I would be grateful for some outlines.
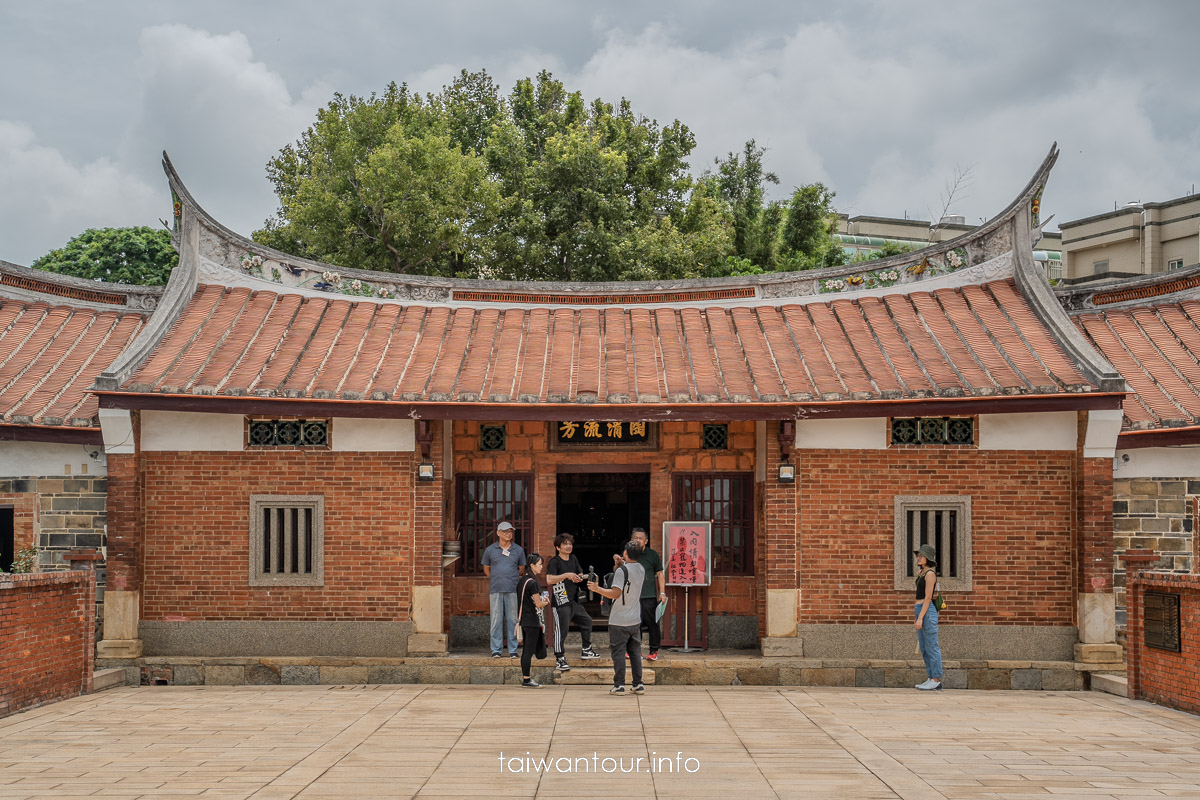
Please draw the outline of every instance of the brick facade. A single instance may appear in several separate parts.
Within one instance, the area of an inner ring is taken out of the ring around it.
[[[95,574],[90,570],[0,576],[0,717],[40,705],[91,691],[94,657]]]
[[[431,564],[440,569],[440,526],[431,524],[418,538],[420,550],[414,551],[414,509],[420,506],[426,515],[430,498],[414,491],[416,456],[410,452],[259,451],[245,452],[148,452],[140,455],[145,507],[141,620],[152,621],[223,620],[345,620],[410,621],[414,572],[425,576]],[[250,495],[324,495],[324,587],[250,587],[248,580]],[[112,486],[127,486],[130,478],[121,470]]]
[[[801,589],[800,621],[807,623],[875,624],[912,622],[913,590],[893,590],[894,546],[894,499],[896,495],[968,495],[972,498],[973,590],[962,593],[947,593],[946,621],[966,625],[1069,625],[1074,623],[1074,585],[1069,556],[1072,550],[1075,495],[1073,476],[1075,454],[1070,451],[983,451],[968,447],[924,446],[868,450],[801,451],[798,456],[796,502],[800,543],[796,563]]]
[[[1152,572],[1136,574],[1128,583],[1128,621],[1126,642],[1128,665],[1129,698],[1145,700],[1200,714],[1200,575],[1176,575]],[[1144,593],[1148,590],[1180,594],[1181,653],[1145,646],[1142,619]]]
[[[1113,548],[1117,553],[1132,548],[1153,550],[1159,557],[1154,570],[1186,574],[1198,564],[1197,551],[1200,541],[1195,534],[1197,497],[1200,493],[1200,481],[1177,477],[1118,479],[1113,484],[1113,515],[1114,529]],[[1126,571],[1119,561],[1113,571],[1119,624],[1124,622],[1126,602]]]

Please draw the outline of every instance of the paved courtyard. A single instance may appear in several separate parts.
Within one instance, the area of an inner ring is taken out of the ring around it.
[[[123,687],[0,719],[0,798],[252,798],[256,800],[436,797],[994,798],[1008,800],[1072,795],[1083,798],[1200,797],[1200,717],[1096,693],[948,691],[938,694],[902,690],[739,687],[651,687],[645,696],[609,697],[604,687],[565,686],[532,691],[516,686]],[[533,765],[551,758],[549,772]]]

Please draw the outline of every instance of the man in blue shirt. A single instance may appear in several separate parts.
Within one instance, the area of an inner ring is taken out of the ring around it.
[[[489,579],[490,625],[490,645],[493,658],[500,658],[505,636],[508,640],[510,658],[517,658],[517,644],[514,633],[518,610],[517,590],[520,577],[525,571],[526,556],[521,546],[513,542],[514,530],[510,522],[504,521],[497,525],[497,540],[485,549],[481,561],[485,574]]]

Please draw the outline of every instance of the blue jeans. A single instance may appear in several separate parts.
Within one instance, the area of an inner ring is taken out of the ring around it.
[[[938,640],[938,611],[931,603],[927,611],[920,630],[916,631],[921,654],[924,661],[928,677],[940,680],[943,674],[941,649]],[[920,615],[922,603],[915,603],[914,622]]]
[[[509,644],[509,651],[512,656],[517,654],[517,643],[514,636],[514,627],[516,622],[518,609],[518,596],[516,592],[507,593],[490,593],[490,644],[492,653],[498,653],[502,651],[504,639],[507,637]]]

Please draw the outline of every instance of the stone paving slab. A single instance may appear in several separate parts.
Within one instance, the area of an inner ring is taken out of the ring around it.
[[[0,800],[64,798],[316,800],[428,797],[867,798],[984,800],[1200,797],[1200,717],[1100,693],[1036,691],[918,693],[912,690],[770,687],[651,687],[643,696],[611,697],[603,687],[563,686],[531,691],[515,686],[345,686],[125,687],[62,702],[0,720]],[[549,758],[549,771],[535,768]]]

